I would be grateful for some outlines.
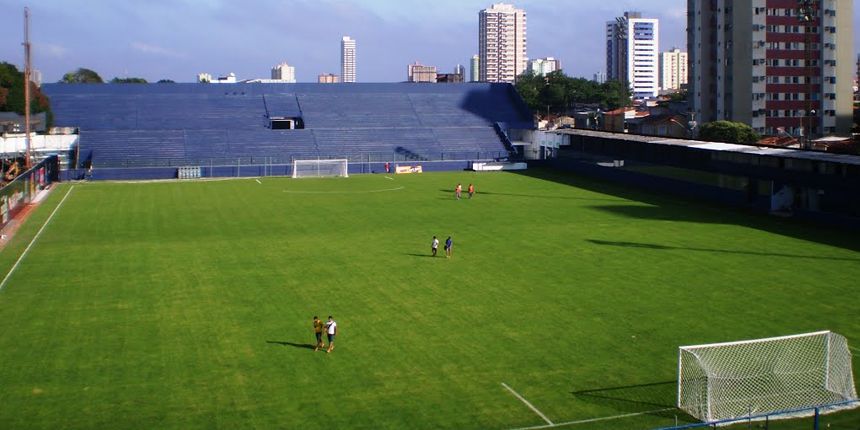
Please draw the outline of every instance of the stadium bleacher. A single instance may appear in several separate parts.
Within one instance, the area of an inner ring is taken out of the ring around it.
[[[432,85],[395,83],[391,84],[156,84],[44,85],[44,92],[51,98],[56,125],[80,128],[81,164],[90,160],[98,167],[172,166],[216,164],[219,160],[264,159],[287,163],[296,158],[336,157],[359,161],[384,161],[399,154],[406,159],[431,160],[465,158],[497,157],[510,149],[494,127],[499,123],[511,128],[532,128],[531,114],[510,84],[481,83]],[[292,130],[270,129],[270,118],[301,118],[301,128]]]

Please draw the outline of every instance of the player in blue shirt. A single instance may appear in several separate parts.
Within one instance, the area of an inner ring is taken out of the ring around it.
[[[449,258],[452,256],[452,252],[453,242],[451,237],[449,236],[446,241],[445,243],[445,247],[446,257]]]

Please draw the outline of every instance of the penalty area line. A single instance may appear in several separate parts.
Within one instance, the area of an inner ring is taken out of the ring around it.
[[[262,182],[257,178],[255,178],[255,180],[258,184],[262,184]]]
[[[513,430],[535,430],[577,425],[602,421],[614,420],[637,416],[676,410],[676,408],[666,408],[660,409],[633,413],[587,419],[545,425],[519,428]]]
[[[54,216],[62,206],[76,185],[72,185],[63,198],[49,216],[25,249],[12,267],[0,283],[0,292],[4,288],[8,280],[15,271],[21,262],[28,253],[34,244],[51,221]]]
[[[528,401],[509,386],[503,382],[500,384],[527,406],[546,422],[548,423],[548,426],[541,426],[535,428],[541,428],[550,427],[554,426],[553,422],[548,419],[544,414]]]

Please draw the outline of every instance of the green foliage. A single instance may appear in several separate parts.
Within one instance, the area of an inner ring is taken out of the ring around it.
[[[146,79],[142,78],[135,77],[125,78],[114,77],[109,83],[116,84],[144,84],[148,83]]]
[[[573,78],[566,75],[561,71],[556,71],[544,76],[539,76],[530,72],[519,76],[515,86],[520,95],[529,107],[535,112],[543,114],[547,112],[555,114],[565,114],[573,104],[597,104],[608,110],[630,105],[630,90],[618,81],[609,81],[602,84],[582,78]]]
[[[698,132],[699,139],[707,141],[747,144],[754,144],[760,140],[761,136],[757,133],[748,125],[744,123],[720,120],[708,123],[701,126]]]
[[[94,71],[86,68],[79,68],[75,71],[71,72],[65,74],[59,83],[77,84],[104,83],[103,79]]]
[[[171,84],[176,83],[176,82],[170,79],[162,79],[156,82],[159,84]]]
[[[674,405],[678,345],[756,338],[829,328],[860,340],[858,233],[752,215],[539,170],[521,174],[452,172],[397,176],[393,182],[378,174],[329,179],[152,183],[95,183],[77,185],[0,292],[0,382],[0,420],[4,429],[103,428],[201,429],[206,428],[509,429],[545,423],[499,384],[505,382],[556,423],[636,413],[631,417],[567,427],[571,429],[651,429],[689,420],[676,411],[652,412]],[[7,273],[72,184],[59,184],[0,253],[0,273]],[[340,326],[334,353],[312,352],[311,318],[333,314]],[[431,235],[454,238],[454,258],[429,258]],[[452,189],[457,182],[477,184],[475,199],[455,201]],[[845,424],[832,429],[856,429],[860,411],[824,415],[823,421],[845,416]]]
[[[13,65],[5,62],[0,62],[0,111],[13,112],[23,115],[25,111],[24,80],[24,74]],[[48,97],[44,95],[39,87],[32,83],[30,84],[31,98],[31,114],[35,114],[47,112],[46,119],[46,127],[51,128],[53,118]]]

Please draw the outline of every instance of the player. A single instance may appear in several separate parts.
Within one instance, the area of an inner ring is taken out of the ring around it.
[[[449,236],[445,242],[445,246],[446,258],[450,258],[452,256],[452,252],[453,242],[451,237]]]
[[[327,330],[327,334],[329,345],[326,353],[332,352],[334,348],[334,342],[337,331],[337,323],[334,321],[332,316],[330,315],[326,324]]]
[[[324,324],[317,316],[313,316],[313,325],[316,338],[316,345],[314,349],[315,352],[321,349],[325,349],[324,343],[322,339],[322,333],[324,328]]]
[[[431,249],[432,255],[434,258],[437,254],[438,247],[439,243],[439,241],[436,236],[433,236],[433,239],[431,245]]]
[[[457,200],[459,200],[461,197],[462,189],[462,185],[459,183],[458,183],[455,189],[455,195]]]
[[[473,199],[472,198],[475,192],[475,189],[474,185],[470,183],[468,187],[468,193],[469,199]]]

